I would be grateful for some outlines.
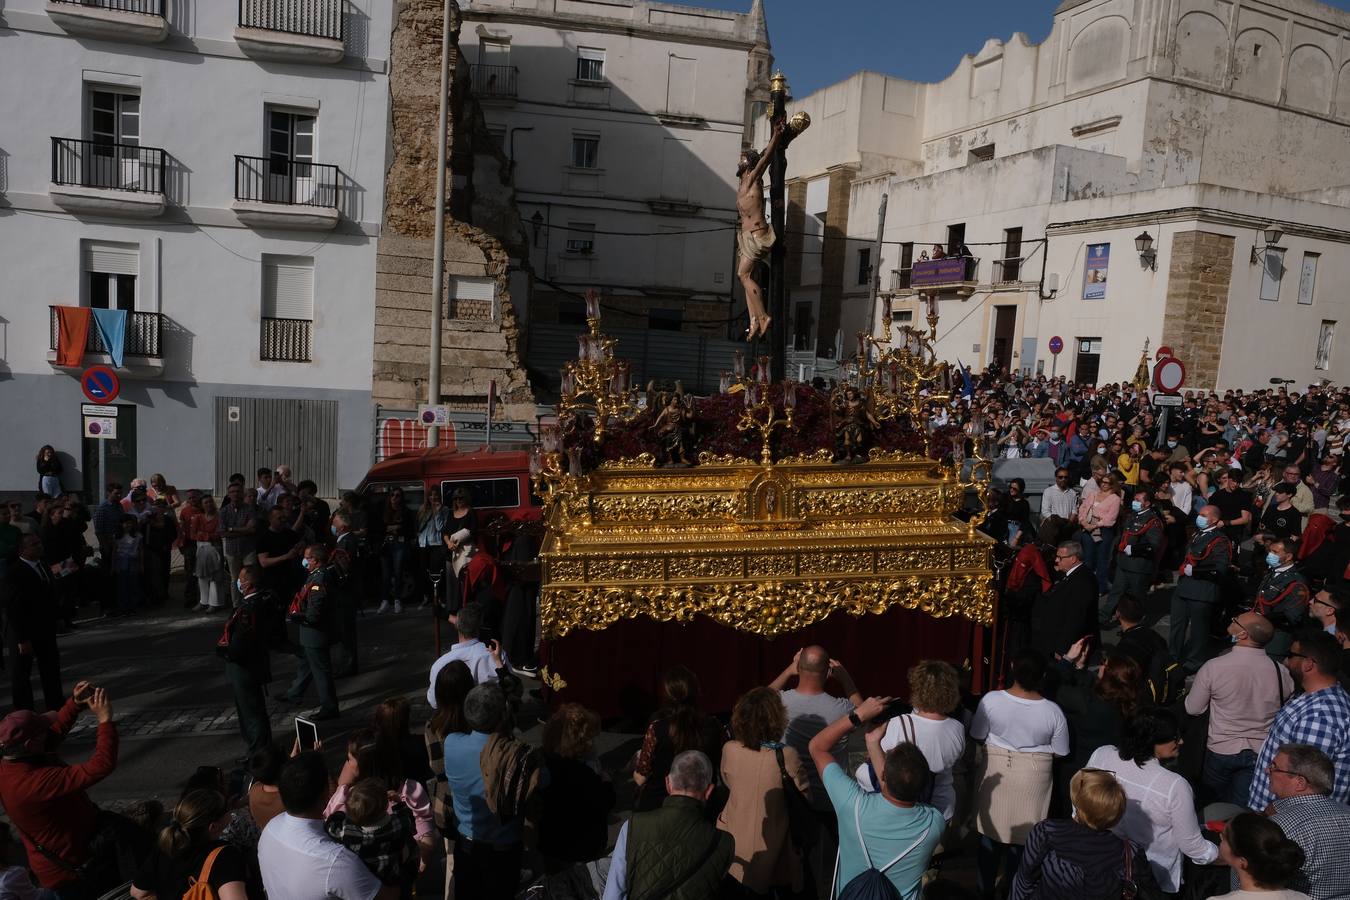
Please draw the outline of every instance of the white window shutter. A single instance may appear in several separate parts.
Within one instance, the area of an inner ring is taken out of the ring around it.
[[[313,320],[313,263],[311,258],[285,257],[274,257],[264,261],[262,312],[263,318]]]
[[[492,301],[495,297],[495,279],[487,278],[460,276],[452,276],[449,283],[450,297],[457,300],[469,300]]]
[[[127,275],[138,275],[139,265],[139,245],[91,241],[84,241],[82,245],[83,267],[85,271],[108,274]]]

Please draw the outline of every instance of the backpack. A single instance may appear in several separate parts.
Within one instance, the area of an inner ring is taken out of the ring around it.
[[[218,900],[218,896],[215,890],[209,885],[209,878],[214,862],[224,848],[224,846],[214,848],[207,857],[199,874],[195,877],[189,876],[187,890],[181,895],[183,900]]]
[[[860,806],[862,799],[861,795],[855,800],[854,809],[855,826],[864,859],[868,867],[853,878],[837,893],[836,900],[903,900],[902,896],[895,886],[885,874],[886,871],[918,847],[927,837],[930,829],[926,828],[918,839],[888,863],[879,869],[874,866],[865,842],[862,837],[860,818]],[[834,881],[838,882],[837,860]]]
[[[1180,701],[1185,693],[1186,670],[1166,651],[1160,650],[1150,659],[1145,682],[1155,706],[1168,707]]]

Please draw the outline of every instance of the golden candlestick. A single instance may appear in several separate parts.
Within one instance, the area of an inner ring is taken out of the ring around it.
[[[795,409],[795,382],[784,381],[784,416],[779,417],[771,396],[769,383],[744,382],[746,405],[737,426],[738,430],[747,431],[753,428],[759,431],[762,443],[761,463],[764,467],[772,465],[771,436],[776,427],[791,429],[796,427],[793,421]]]
[[[628,362],[614,358],[613,351],[616,341],[600,332],[599,294],[591,289],[586,296],[586,305],[588,332],[578,337],[579,348],[578,359],[567,363],[562,372],[560,396],[557,408],[560,424],[569,425],[581,414],[590,414],[594,417],[593,440],[598,444],[602,439],[608,422],[614,420],[623,423],[631,422],[642,411],[638,403],[636,390],[631,383],[631,370]]]

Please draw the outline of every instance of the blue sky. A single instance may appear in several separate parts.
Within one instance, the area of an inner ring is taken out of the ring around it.
[[[988,37],[1009,38],[1016,30],[1025,33],[1031,42],[1043,41],[1050,29],[1057,0],[839,0],[823,4],[816,0],[765,0],[766,16],[776,61],[788,77],[792,94],[800,97],[847,77],[862,68],[920,81],[940,81],[953,71],[964,54],[977,52]],[[686,5],[746,12],[750,7],[750,0],[672,0]],[[1327,5],[1350,11],[1350,0],[1332,0]]]

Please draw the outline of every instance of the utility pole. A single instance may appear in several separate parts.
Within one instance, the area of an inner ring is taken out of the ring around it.
[[[771,225],[776,239],[771,249],[770,258],[769,313],[774,321],[768,336],[770,343],[771,372],[773,376],[786,377],[785,359],[787,318],[786,314],[785,277],[786,242],[785,207],[786,147],[789,137],[785,134],[777,143],[770,166],[770,203]],[[771,79],[770,97],[771,101],[771,121],[776,123],[785,119],[785,104],[788,87],[785,75],[779,70]]]
[[[432,285],[431,294],[431,323],[429,373],[427,393],[429,406],[439,404],[441,397],[441,383],[444,262],[444,246],[448,117],[449,72],[452,4],[449,0],[443,0],[443,11],[440,86],[438,121],[437,164]],[[433,424],[427,428],[427,445],[430,449],[439,445],[438,427]]]
[[[879,203],[877,232],[872,251],[872,271],[870,279],[870,304],[871,314],[869,324],[869,330],[875,335],[877,328],[877,303],[880,287],[881,265],[881,256],[883,249],[883,234],[888,201],[888,194],[883,193]]]

